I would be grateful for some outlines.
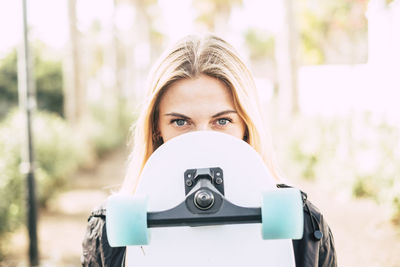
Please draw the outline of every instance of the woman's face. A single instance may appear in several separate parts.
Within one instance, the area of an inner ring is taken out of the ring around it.
[[[206,75],[202,75],[197,78],[191,79],[183,79],[176,82],[171,85],[160,99],[158,129],[161,136],[165,142],[172,138],[187,132],[210,130],[222,132],[243,139],[245,134],[246,127],[244,122],[235,109],[230,91],[224,83],[217,79]]]

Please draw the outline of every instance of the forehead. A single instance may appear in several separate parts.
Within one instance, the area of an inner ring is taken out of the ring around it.
[[[227,106],[232,108],[233,104],[232,95],[230,90],[223,82],[216,78],[205,75],[201,75],[201,76],[194,78],[183,79],[176,82],[169,86],[163,95],[160,100],[160,109],[168,107],[178,107],[186,105],[192,105],[207,104]]]

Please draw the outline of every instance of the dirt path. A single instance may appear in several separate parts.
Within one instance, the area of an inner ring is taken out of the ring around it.
[[[331,227],[335,237],[339,266],[344,267],[352,267],[356,266],[373,267],[379,266],[392,267],[400,267],[400,233],[388,221],[388,212],[370,200],[352,200],[348,192],[331,188],[325,183],[313,183],[301,181],[300,183],[303,190],[307,192],[310,200],[320,208]],[[71,188],[66,192],[62,194],[50,205],[50,210],[40,213],[39,229],[41,266],[80,266],[81,243],[86,227],[86,221],[91,209],[104,201],[111,189],[120,183],[124,174],[124,163],[127,156],[125,151],[120,150],[105,157],[95,171],[78,173],[75,177],[71,178],[73,182]],[[1,263],[0,266],[27,266],[26,250],[27,252],[26,231],[22,229],[13,236],[12,244],[14,248],[10,253],[10,260],[6,263]]]

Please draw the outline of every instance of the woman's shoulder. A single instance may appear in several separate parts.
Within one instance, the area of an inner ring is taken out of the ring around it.
[[[295,254],[296,266],[337,266],[337,261],[333,236],[330,228],[322,213],[308,198],[308,196],[305,192],[301,191],[303,204],[304,220],[304,230],[302,239],[298,240],[293,240],[293,246]],[[289,188],[290,186],[283,184],[278,184],[277,188]]]
[[[303,209],[306,216],[308,215],[313,217],[313,222],[316,223],[320,223],[324,222],[323,216],[321,212],[308,198],[308,197],[307,193],[301,190],[300,190],[302,198],[303,204]],[[280,188],[293,188],[295,187],[285,184],[277,184],[277,187]]]
[[[88,219],[88,223],[86,233],[84,237],[82,245],[83,251],[81,259],[82,266],[124,266],[125,254],[125,247],[118,247],[114,248],[109,245],[107,237],[106,224],[106,210],[104,206],[99,206],[92,211]]]

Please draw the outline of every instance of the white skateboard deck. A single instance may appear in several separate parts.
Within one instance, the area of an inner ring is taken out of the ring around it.
[[[188,169],[219,167],[223,169],[225,197],[234,204],[245,207],[261,207],[262,192],[276,188],[275,182],[258,153],[245,142],[239,139],[222,133],[206,131],[185,134],[172,139],[161,146],[150,157],[143,170],[136,194],[148,196],[148,212],[166,210],[175,207],[185,199],[184,172]],[[201,267],[208,266],[295,266],[293,247],[291,239],[277,240],[262,240],[261,223],[249,224],[223,225],[214,226],[150,228],[150,241],[148,246],[127,246],[126,266],[197,266]]]

